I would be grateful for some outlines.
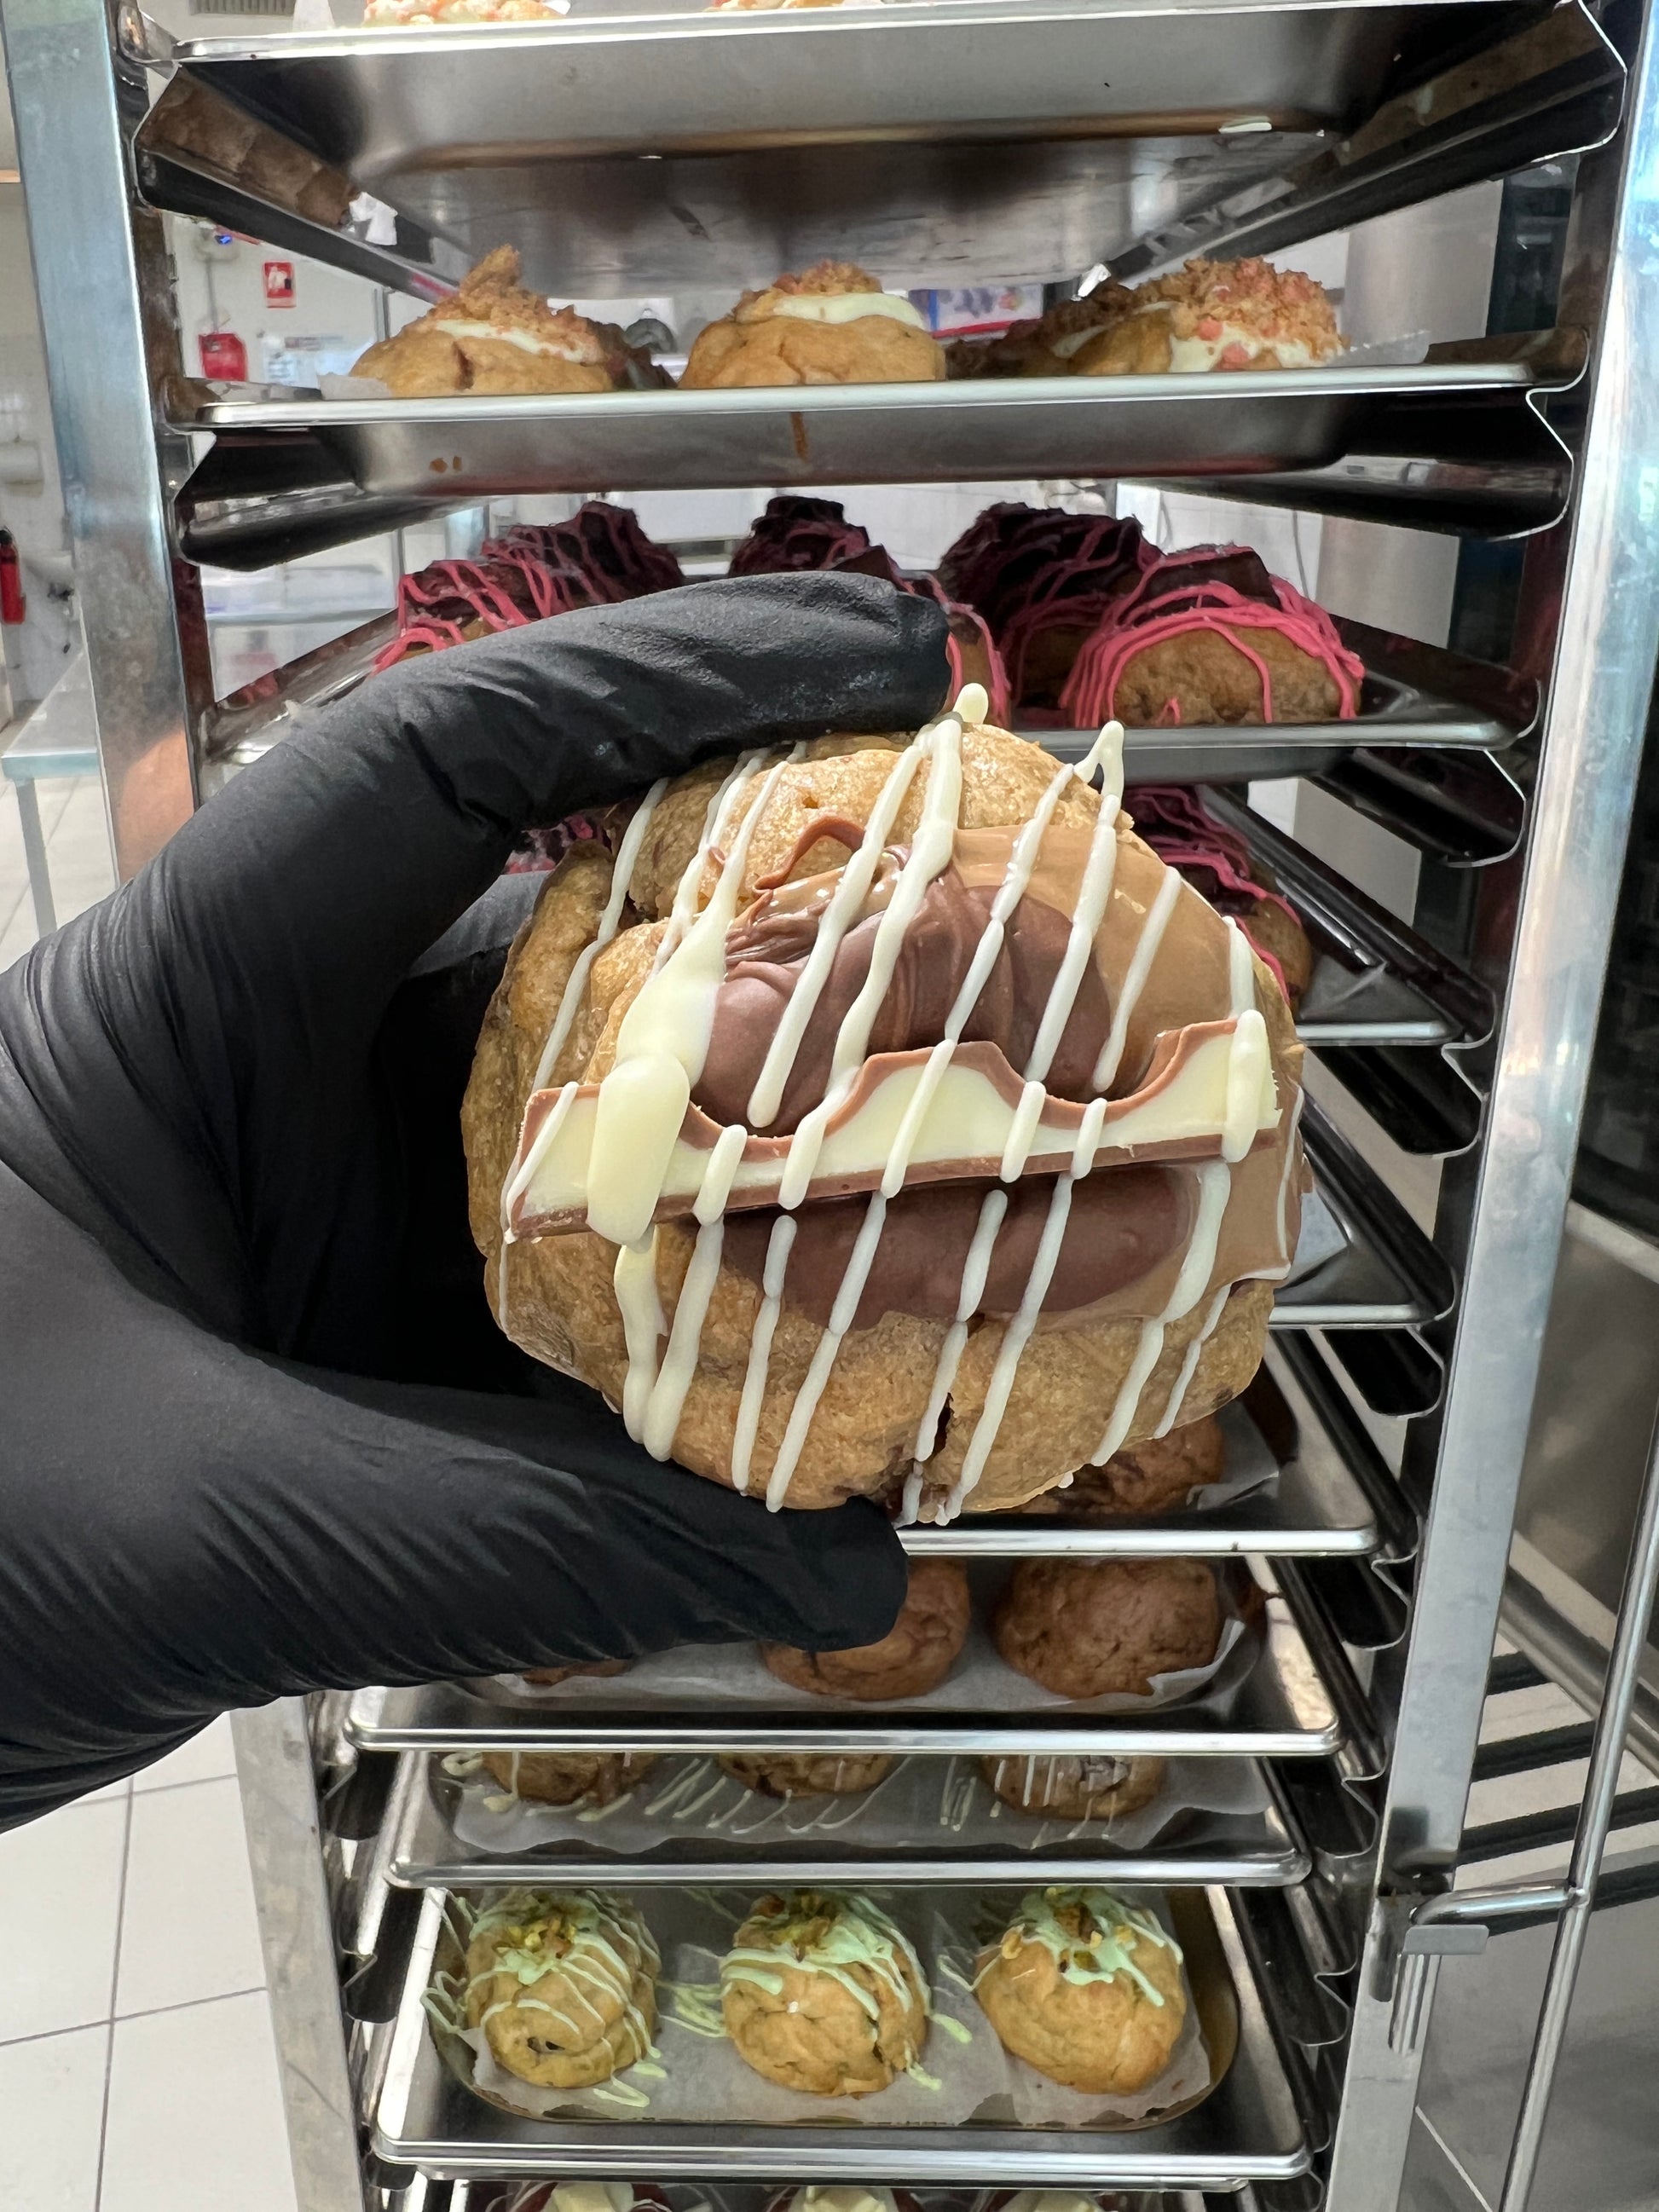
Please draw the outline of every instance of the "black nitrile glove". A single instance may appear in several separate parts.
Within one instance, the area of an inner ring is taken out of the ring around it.
[[[945,681],[945,617],[933,604],[861,578],[800,575],[710,584],[533,625],[396,668],[314,719],[211,802],[131,884],[39,945],[0,981],[0,1827],[134,1771],[224,1710],[313,1687],[404,1683],[757,1635],[816,1649],[872,1641],[890,1627],[903,1594],[902,1555],[875,1507],[780,1515],[645,1455],[594,1395],[532,1365],[495,1332],[467,1230],[458,1112],[478,1024],[533,880],[491,884],[519,833],[760,738],[912,727],[938,707]]]

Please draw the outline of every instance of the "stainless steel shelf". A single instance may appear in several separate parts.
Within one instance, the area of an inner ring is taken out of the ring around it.
[[[964,382],[408,400],[321,398],[281,387],[217,386],[186,380],[171,388],[167,411],[174,429],[234,436],[249,463],[270,471],[261,492],[279,491],[283,449],[271,437],[301,438],[290,458],[313,474],[319,447],[369,501],[450,502],[535,491],[796,485],[1189,474],[1243,477],[1321,467],[1363,446],[1380,410],[1410,411],[1455,398],[1477,405],[1525,402],[1577,374],[1569,349],[1553,361],[1532,347],[1525,356],[1431,361],[1415,367],[1346,366],[1315,369]],[[1516,349],[1501,341],[1486,350],[1502,356]]]
[[[444,1892],[428,1893],[407,1969],[371,2130],[377,2156],[441,2178],[552,2174],[715,2179],[748,2176],[830,2181],[879,2176],[889,2182],[946,2181],[1227,2189],[1302,2174],[1311,2163],[1303,2124],[1239,1934],[1231,1899],[1219,1888],[1174,1891],[1170,1899],[1219,2082],[1199,2105],[1164,2124],[1122,2130],[1023,2129],[995,2110],[961,2128],[877,2128],[842,2114],[826,2123],[772,2127],[714,2118],[697,2124],[529,2118],[485,2101],[450,2069],[434,2042],[421,2001],[437,1963],[453,1950],[443,1918]]]
[[[1301,1130],[1319,1194],[1344,1234],[1344,1248],[1322,1266],[1280,1290],[1271,1316],[1273,1328],[1401,1328],[1421,1327],[1448,1314],[1456,1300],[1456,1281],[1450,1267],[1382,1181],[1310,1097],[1304,1103]]]
[[[435,1758],[403,1753],[387,1809],[386,1878],[396,1887],[416,1889],[605,1882],[607,1886],[732,1883],[744,1885],[873,1883],[900,1886],[1110,1880],[1116,1884],[1290,1886],[1304,1879],[1312,1863],[1286,1806],[1263,1778],[1271,1802],[1258,1813],[1188,1810],[1165,1839],[1131,1850],[1114,1844],[1104,1823],[1027,1822],[1004,1808],[1003,1835],[969,1845],[951,1831],[943,1801],[964,1785],[950,1759],[911,1762],[939,1769],[941,1811],[932,1838],[924,1830],[901,1848],[862,1841],[857,1818],[839,1807],[832,1838],[771,1831],[751,1841],[685,1831],[664,1818],[660,1842],[647,1853],[607,1847],[603,1821],[583,1831],[573,1817],[569,1839],[514,1856],[489,1854],[457,1837],[447,1812],[459,1793]],[[1010,1823],[1065,1833],[1020,1847]],[[638,1796],[660,1791],[674,1777],[659,1769]]]
[[[560,1700],[556,1692],[515,1704],[487,1699],[459,1684],[361,1691],[352,1699],[345,1723],[348,1735],[362,1750],[622,1750],[703,1753],[740,1748],[748,1753],[999,1754],[1315,1757],[1331,1753],[1345,1739],[1342,1722],[1285,1603],[1268,1599],[1266,1640],[1254,1665],[1236,1687],[1190,1704],[1167,1706],[1130,1718],[1078,1707],[1046,1706],[1040,1715],[932,1708],[925,1702],[899,1711],[815,1700],[811,1708],[732,1698],[715,1710],[708,1698],[690,1711],[668,1698],[630,1709],[623,1676],[614,1696]]]
[[[1349,228],[1413,203],[1605,142],[1619,124],[1626,74],[1618,55],[1588,10],[1576,4],[1558,9],[1472,55],[1463,53],[1442,73],[1388,101],[1348,137],[1325,146],[1248,195],[1218,188],[1207,203],[1150,232],[1113,259],[1113,273],[1125,282],[1197,253],[1220,258],[1270,252]]]
[[[1149,10],[1121,0],[951,0],[952,4],[750,14],[581,7],[561,25],[193,39],[173,48],[179,65],[412,217],[477,251],[511,240],[541,288],[582,297],[767,281],[780,269],[848,254],[918,281],[1065,277],[1210,198],[1223,177],[1234,192],[1315,150],[1319,130],[1350,125],[1379,100],[1410,8],[1165,4]]]

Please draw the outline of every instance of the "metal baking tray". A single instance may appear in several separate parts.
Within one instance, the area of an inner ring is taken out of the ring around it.
[[[1214,1507],[1198,1506],[1152,1518],[1091,1521],[1066,1518],[1064,1493],[1054,1494],[1061,1510],[1054,1516],[966,1515],[941,1528],[916,1525],[899,1531],[905,1548],[912,1556],[1018,1557],[1241,1556],[1293,1557],[1365,1556],[1377,1547],[1379,1519],[1364,1474],[1358,1474],[1326,1431],[1304,1384],[1308,1353],[1297,1335],[1269,1340],[1262,1367],[1241,1398],[1222,1412],[1223,1428],[1234,1436],[1253,1431],[1279,1466],[1274,1480]]]
[[[331,455],[368,500],[456,502],[533,492],[1067,478],[1180,474],[1246,475],[1326,465],[1362,439],[1373,409],[1393,403],[1523,398],[1548,387],[1534,359],[1459,359],[1407,367],[1358,366],[1085,379],[1065,377],[963,382],[422,399],[326,399],[276,387],[174,383],[167,408],[173,428],[233,435],[243,449],[271,434],[300,434]]]
[[[830,2182],[879,2172],[885,2182],[945,2181],[1227,2189],[1298,2175],[1310,2164],[1295,2096],[1285,2075],[1225,1890],[1174,1889],[1167,1896],[1218,2082],[1199,2104],[1164,2124],[1122,2130],[1032,2129],[978,2120],[961,2127],[872,2127],[837,2117],[780,2128],[711,2118],[699,2124],[528,2118],[486,2102],[448,2068],[430,2034],[422,2001],[435,1966],[453,1944],[444,1921],[445,1892],[428,1892],[408,1965],[372,2123],[373,2149],[381,2160],[441,2178],[530,2175],[776,2178]]]
[[[1233,193],[1316,152],[1319,131],[1357,121],[1379,95],[1412,7],[1141,4],[1136,0],[951,0],[945,5],[723,14],[578,3],[562,25],[336,31],[183,40],[171,50],[177,64],[425,226],[478,252],[505,240],[520,246],[532,283],[578,297],[757,283],[828,254],[922,282],[959,282],[993,268],[1005,281],[1060,278],[1208,203],[1222,183]]]
[[[706,1752],[866,1753],[1243,1756],[1260,1759],[1327,1755],[1346,1740],[1343,1722],[1284,1600],[1267,1600],[1265,1643],[1253,1668],[1222,1702],[1171,1705],[1133,1717],[1045,1706],[1041,1718],[1011,1712],[842,1706],[825,1699],[820,1711],[732,1700],[716,1718],[706,1699],[685,1711],[665,1704],[632,1711],[619,1701],[560,1703],[556,1691],[530,1705],[492,1702],[459,1684],[361,1690],[350,1701],[347,1732],[362,1750],[441,1752],[481,1749]]]
[[[661,1844],[647,1856],[607,1848],[602,1817],[586,1831],[589,1838],[510,1856],[489,1855],[458,1837],[445,1814],[459,1787],[425,1754],[405,1752],[386,1811],[391,1836],[385,1871],[392,1885],[411,1888],[589,1883],[658,1885],[680,1881],[827,1884],[851,1880],[903,1885],[974,1881],[1097,1881],[1154,1885],[1213,1883],[1285,1887],[1304,1880],[1312,1861],[1267,1769],[1256,1769],[1271,1802],[1257,1812],[1190,1809],[1169,1835],[1133,1850],[1114,1844],[1103,1823],[1024,1822],[1042,1838],[1021,1850],[1006,1835],[998,1849],[983,1841],[967,1848],[946,1832],[879,1849],[860,1840],[857,1820],[837,1820],[833,1839],[770,1832],[751,1843],[677,1829],[665,1820]],[[942,1798],[962,1784],[953,1759],[935,1759]],[[1064,1832],[1058,1838],[1042,1833],[1048,1826]]]

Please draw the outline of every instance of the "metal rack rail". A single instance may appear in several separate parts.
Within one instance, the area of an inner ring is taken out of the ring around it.
[[[994,0],[754,14],[582,0],[565,24],[173,40],[118,0],[0,0],[106,775],[122,872],[148,857],[155,812],[127,803],[133,770],[205,789],[364,678],[389,617],[216,702],[195,563],[261,566],[497,494],[611,487],[1135,478],[1475,540],[1528,537],[1528,598],[1503,667],[1348,623],[1369,675],[1355,723],[1132,732],[1131,775],[1200,783],[1299,912],[1316,955],[1300,1032],[1377,1132],[1442,1169],[1431,1231],[1391,1191],[1381,1158],[1310,1105],[1304,1127],[1334,1247],[1280,1291],[1267,1363],[1243,1408],[1279,1473],[1216,1510],[1091,1525],[1036,1515],[906,1533],[910,1551],[968,1558],[1206,1556],[1273,1583],[1261,1660],[1220,1699],[1137,1715],[921,1706],[892,1714],[587,1694],[514,1708],[453,1683],[292,1704],[237,1721],[303,2212],[487,2212],[492,2180],[559,2173],[721,2179],[744,2212],[779,2179],[1081,2183],[1158,2191],[1167,2212],[1227,2199],[1271,2212],[1387,2212],[1396,2202],[1438,1962],[1540,1914],[1560,1928],[1503,2209],[1523,2212],[1602,1844],[1653,1807],[1614,1788],[1659,1552],[1659,1476],[1650,1486],[1599,1720],[1519,1749],[1476,1745],[1541,1334],[1659,630],[1659,301],[1638,280],[1659,222],[1659,58],[1632,7],[1212,0]],[[1173,1887],[1206,1972],[1217,2089],[1189,2112],[1132,2132],[731,2126],[533,2121],[477,2097],[428,2033],[422,2007],[450,1887],[603,1877],[663,1898],[684,1885],[878,1877],[902,1890],[1033,1876],[1098,1872]],[[577,295],[747,283],[827,252],[925,280],[1150,270],[1183,253],[1280,247],[1543,159],[1593,149],[1581,161],[1561,331],[1437,348],[1421,365],[1186,377],[435,402],[341,400],[185,379],[158,210],[204,215],[415,297],[440,297],[478,251],[511,239],[543,288]],[[891,1752],[915,1763],[1055,1753],[1224,1762],[1260,1792],[1248,1813],[1210,1812],[1126,1855],[1101,1836],[1052,1836],[1026,1852],[939,1835],[830,1846],[808,1831],[750,1849],[683,1832],[612,1851],[600,1830],[496,1852],[459,1838],[445,1757],[598,1746],[691,1758],[721,1749]],[[1297,774],[1415,849],[1426,891],[1404,922],[1244,804],[1249,778]],[[1468,1785],[1516,1761],[1583,1757],[1592,1775],[1566,1878],[1494,1893],[1452,1887],[1456,1870],[1567,1838],[1563,1818],[1463,1826]],[[176,125],[209,95],[392,216],[389,236],[220,165]],[[1362,1411],[1410,1416],[1396,1466]],[[100,300],[100,346],[83,343],[88,294]]]

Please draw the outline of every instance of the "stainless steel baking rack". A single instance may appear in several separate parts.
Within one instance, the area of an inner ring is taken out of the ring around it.
[[[452,1822],[461,1785],[445,1771],[443,1756],[403,1753],[385,1814],[391,1841],[385,1876],[393,1885],[413,1889],[605,1882],[608,1887],[694,1881],[747,1883],[761,1877],[794,1884],[830,1885],[851,1878],[883,1885],[1100,1881],[1158,1887],[1205,1885],[1286,1886],[1304,1881],[1312,1863],[1287,1803],[1264,1769],[1256,1770],[1265,1802],[1255,1811],[1188,1809],[1155,1842],[1132,1848],[1114,1842],[1109,1823],[1006,1817],[995,1837],[981,1815],[970,1844],[963,1835],[959,1801],[973,1784],[957,1759],[910,1759],[909,1766],[939,1771],[927,1779],[937,1797],[936,1833],[923,1826],[902,1844],[869,1841],[857,1812],[839,1799],[804,1805],[772,1800],[762,1821],[737,1830],[664,1814],[659,1840],[649,1852],[607,1845],[602,1820],[570,1808],[562,1838],[529,1850],[489,1851],[459,1837]],[[635,1796],[654,1798],[694,1767],[707,1796],[708,1762],[694,1759],[661,1766]],[[1008,1832],[1015,1823],[1030,1832],[1027,1838]]]
[[[1279,1587],[1267,1655],[1213,1731],[1200,1711],[1072,1740],[1251,1764],[1250,1742],[1290,1742],[1271,1778],[1312,1866],[1286,1887],[1237,1856],[1212,1909],[1240,2018],[1238,2053],[1216,2094],[1170,2126],[1106,2140],[973,2127],[929,2141],[858,2128],[579,2130],[511,2119],[465,2090],[425,2037],[408,1917],[427,1899],[385,1888],[386,1867],[433,1876],[380,1815],[400,1722],[411,1725],[408,1772],[454,1741],[429,1721],[501,1725],[457,1689],[330,1697],[237,1721],[302,2212],[452,2212],[450,2178],[577,2172],[753,2179],[729,2212],[758,2212],[776,2178],[1081,2183],[1244,2195],[1267,2212],[1395,2212],[1434,1971],[1472,1933],[1451,1891],[1548,1297],[1658,640],[1659,295],[1644,282],[1659,205],[1659,72],[1641,4],[1260,5],[1223,0],[981,0],[743,15],[581,0],[564,26],[170,40],[116,0],[0,0],[58,430],[118,857],[129,874],[155,842],[155,810],[128,804],[128,775],[215,777],[360,676],[372,631],[215,708],[195,562],[256,566],[433,515],[494,489],[1132,476],[1309,512],[1524,544],[1520,594],[1493,629],[1497,674],[1371,635],[1361,720],[1322,729],[1139,733],[1131,767],[1208,785],[1303,914],[1319,960],[1304,1033],[1363,1115],[1358,1143],[1309,1115],[1310,1148],[1340,1248],[1280,1297],[1268,1375],[1295,1422],[1274,1486],[1162,1524],[915,1531],[912,1548],[1266,1555]],[[1490,324],[1549,318],[1588,334],[1589,374],[1559,338],[1491,339],[1415,369],[1061,391],[616,395],[602,402],[368,408],[186,385],[158,207],[204,216],[422,297],[501,240],[520,245],[532,283],[580,298],[754,285],[822,254],[860,257],[896,285],[1149,271],[1187,252],[1279,249],[1557,156],[1572,209],[1558,297],[1523,315],[1502,264]],[[145,130],[157,82],[204,83],[394,210],[392,246],[301,216]],[[1214,786],[1297,773],[1419,855],[1418,910],[1401,925]],[[1607,1803],[1597,1785],[1571,1880],[1535,1895],[1565,1929],[1503,2211],[1522,2212]],[[1432,1234],[1404,1209],[1399,1162],[1374,1131],[1438,1164]],[[1596,1753],[1617,1760],[1635,1666],[1626,1636]],[[1406,1420],[1402,1450],[1376,1445],[1358,1401]],[[920,1758],[946,1741],[906,1716],[897,1747]]]
[[[444,2062],[430,2030],[422,1998],[447,1946],[443,1892],[429,1891],[423,1903],[374,2115],[373,2145],[381,2159],[447,2178],[481,2174],[629,2174],[646,2164],[653,2176],[709,2179],[780,2173],[823,2182],[878,2172],[895,2181],[1087,2181],[1088,2185],[1234,2188],[1245,2180],[1295,2177],[1310,2163],[1300,2113],[1243,1954],[1227,1892],[1178,1891],[1172,1900],[1218,2084],[1193,2109],[1166,2123],[1126,2130],[1020,2129],[1001,2114],[954,2128],[879,2128],[857,2124],[763,2126],[752,2122],[690,2124],[530,2118],[484,2101]]]

